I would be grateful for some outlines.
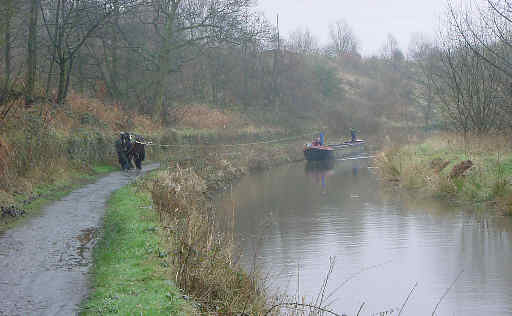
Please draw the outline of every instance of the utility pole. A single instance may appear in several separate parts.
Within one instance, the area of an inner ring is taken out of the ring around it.
[[[274,51],[273,77],[273,100],[275,107],[276,113],[280,112],[279,111],[280,96],[279,83],[279,70],[280,48],[280,41],[279,18],[279,14],[277,14],[277,45],[275,50]]]
[[[37,66],[37,31],[38,17],[40,5],[40,0],[32,0],[30,4],[29,32],[28,39],[27,69],[26,79],[25,102],[28,105],[33,102],[33,96],[35,83],[35,79]]]

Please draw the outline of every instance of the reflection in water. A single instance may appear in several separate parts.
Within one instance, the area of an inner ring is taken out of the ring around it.
[[[464,273],[439,307],[436,315],[512,315],[512,254],[510,229],[512,225],[509,219],[482,216],[457,209],[450,209],[437,201],[420,201],[402,196],[398,193],[383,193],[374,174],[369,171],[366,160],[341,161],[333,166],[292,165],[274,169],[269,172],[246,177],[232,192],[225,195],[219,202],[219,212],[227,216],[232,214],[233,200],[236,206],[236,227],[243,255],[241,261],[249,270],[256,264],[264,271],[271,274],[272,287],[296,296],[297,291],[310,298],[316,298],[328,269],[330,256],[336,257],[334,272],[330,277],[327,295],[331,308],[341,313],[356,314],[361,303],[365,302],[364,315],[398,309],[414,284],[419,283],[403,315],[430,315],[438,300],[463,268]]]
[[[305,172],[310,178],[314,179],[316,183],[321,183],[321,187],[322,189],[321,194],[323,195],[327,194],[327,187],[326,178],[334,173],[334,168],[335,160],[326,160],[324,161],[312,161],[306,163]]]

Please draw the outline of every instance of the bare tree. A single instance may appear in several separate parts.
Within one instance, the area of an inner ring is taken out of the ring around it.
[[[509,106],[512,88],[510,83],[512,79],[512,42],[510,37],[512,24],[512,2],[508,0],[486,0],[484,1],[473,1],[466,5],[459,3],[449,2],[446,27],[441,40],[440,69],[434,81],[437,85],[437,93],[443,105],[443,114],[461,130],[465,133],[472,131],[479,133],[486,133],[503,127],[512,113]]]
[[[27,46],[27,62],[26,83],[25,100],[26,104],[31,104],[33,101],[33,96],[35,83],[35,79],[37,66],[37,29],[38,25],[40,4],[40,0],[30,0],[30,9],[29,28]]]
[[[387,38],[381,49],[381,58],[392,61],[396,62],[400,62],[404,60],[405,58],[404,54],[401,50],[399,46],[399,44],[397,40],[392,34],[388,34]]]
[[[42,12],[43,19],[49,40],[55,54],[52,59],[58,64],[59,68],[57,103],[62,104],[67,96],[71,75],[76,55],[89,38],[99,29],[114,15],[116,11],[115,0],[105,0],[101,1],[89,0],[85,1],[73,0],[57,0],[48,2]],[[137,4],[136,0],[124,2],[125,7]]]
[[[412,68],[413,79],[417,83],[418,87],[416,90],[416,100],[423,114],[426,129],[431,127],[434,112],[435,92],[435,75],[440,62],[439,59],[440,54],[439,49],[435,46],[433,42],[421,34],[416,34],[413,38],[409,49],[410,65],[409,67]]]
[[[505,74],[508,77],[512,79],[512,63],[510,58],[512,55],[512,37],[510,36],[512,29],[512,1],[508,0],[487,0],[483,1],[471,1],[469,5],[465,6],[451,2],[449,2],[448,12],[450,24],[448,26],[454,33],[459,35],[466,45],[474,54]]]
[[[2,87],[2,95],[5,96],[8,92],[11,79],[12,69],[12,57],[11,55],[13,19],[19,9],[17,5],[19,3],[14,0],[6,0],[0,4],[0,33],[1,37],[0,42],[1,46],[3,46],[3,57],[5,65],[4,74],[4,81]],[[4,98],[0,98],[0,100]]]
[[[451,40],[445,42],[440,57],[442,67],[434,80],[438,94],[443,106],[443,113],[449,121],[455,124],[456,128],[466,134],[471,131],[481,134],[499,128],[502,122],[502,112],[505,102],[505,98],[501,84],[503,77],[499,70],[489,66],[487,62],[478,55],[474,54],[473,49],[461,43],[455,46]],[[481,55],[495,62],[494,58],[482,51]]]
[[[314,36],[306,27],[306,29],[298,28],[290,34],[287,43],[287,49],[296,53],[304,55],[313,55],[318,54],[319,50],[318,40]]]
[[[358,40],[354,32],[348,23],[344,20],[339,20],[329,26],[330,43],[327,50],[330,55],[341,56],[353,54],[357,54],[359,46]]]
[[[139,11],[134,13],[146,29],[142,32],[153,34],[148,38],[129,38],[125,33],[124,38],[144,59],[151,76],[146,84],[156,107],[154,114],[159,117],[165,105],[169,103],[166,99],[172,91],[170,76],[179,72],[185,64],[203,55],[206,49],[219,46],[227,43],[231,44],[240,45],[247,36],[245,25],[252,20],[253,13],[249,10],[251,5],[251,0],[193,0],[189,1],[179,0],[154,0],[147,6],[140,7]]]

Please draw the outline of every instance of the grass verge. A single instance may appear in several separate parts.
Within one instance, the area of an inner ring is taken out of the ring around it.
[[[428,138],[420,144],[414,144],[402,146],[395,146],[385,149],[378,155],[377,164],[383,178],[398,183],[400,187],[459,202],[469,202],[475,204],[482,204],[505,214],[512,214],[512,148],[507,138],[498,136],[490,137],[464,137],[454,134],[443,134]],[[471,161],[469,170],[462,168],[463,162]]]
[[[82,305],[82,315],[190,315],[192,310],[182,297],[179,290],[174,286],[172,282],[166,279],[162,271],[166,264],[164,259],[168,254],[160,248],[158,217],[150,208],[151,202],[149,193],[138,190],[136,185],[129,185],[115,192],[110,199],[104,220],[104,234],[94,250],[94,265],[92,271],[94,278],[92,285],[93,289],[88,299]]]

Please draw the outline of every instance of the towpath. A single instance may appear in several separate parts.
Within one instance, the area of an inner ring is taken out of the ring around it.
[[[88,272],[92,262],[91,251],[95,243],[105,210],[106,202],[112,192],[131,182],[143,173],[157,168],[158,164],[144,166],[143,171],[115,172],[73,192],[67,196],[43,209],[42,215],[31,219],[24,224],[0,234],[0,316],[29,315],[78,315],[78,306],[87,295],[89,284]]]

